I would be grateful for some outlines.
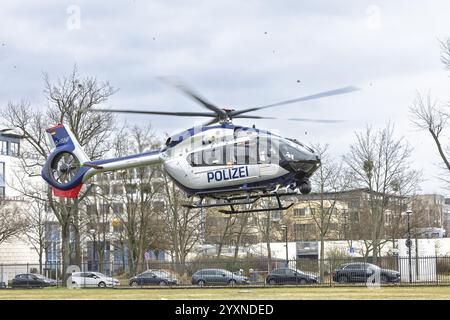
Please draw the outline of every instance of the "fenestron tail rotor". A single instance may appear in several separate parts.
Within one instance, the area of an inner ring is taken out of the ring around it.
[[[331,96],[344,94],[360,90],[359,88],[353,86],[349,86],[305,96],[287,100],[262,106],[236,110],[228,108],[221,108],[208,101],[197,93],[191,88],[179,81],[171,78],[161,77],[159,79],[179,90],[205,108],[210,112],[180,112],[158,111],[151,111],[132,109],[93,109],[92,112],[108,112],[136,114],[160,115],[186,117],[208,117],[213,119],[209,120],[202,125],[207,126],[218,122],[225,123],[231,122],[233,118],[252,119],[281,119],[281,118],[261,116],[247,113],[269,108],[295,103],[319,99]],[[305,122],[330,123],[338,123],[344,120],[320,119],[298,118],[290,118],[285,120]]]

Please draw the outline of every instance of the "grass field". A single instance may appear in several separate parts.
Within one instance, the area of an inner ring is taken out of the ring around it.
[[[385,299],[401,300],[410,299],[445,299],[450,300],[450,285],[440,287],[388,287],[376,289],[371,289],[364,287],[302,288],[220,288],[172,289],[168,288],[162,289],[66,289],[60,288],[0,290],[0,300],[23,299],[39,300],[40,299],[51,300],[74,299],[79,300],[83,299],[94,300],[108,299],[129,300],[158,300],[173,299],[186,300],[190,299],[211,300],[239,300],[250,299],[271,300],[276,299],[291,300],[314,299],[320,300],[333,299],[349,299],[353,300],[368,299],[374,299],[378,300]]]

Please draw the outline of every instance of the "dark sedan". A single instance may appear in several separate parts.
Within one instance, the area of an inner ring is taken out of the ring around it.
[[[129,286],[136,286],[157,285],[161,286],[170,285],[178,285],[178,280],[174,278],[169,274],[163,271],[159,270],[150,270],[145,272],[144,272],[133,277],[129,280]]]
[[[300,285],[317,283],[317,276],[312,274],[306,273],[302,271],[296,269],[284,268],[278,268],[270,271],[266,278],[266,283],[271,285],[280,284],[302,284]]]
[[[366,263],[360,263],[350,263],[342,265],[335,270],[332,274],[333,281],[341,283],[364,283],[368,281],[369,277],[373,276],[376,271],[380,273],[380,283],[399,282],[400,280],[400,274],[398,271],[387,269],[382,269],[374,264]]]
[[[11,282],[11,287],[15,288],[22,287],[30,288],[45,287],[53,287],[57,285],[56,281],[43,276],[38,274],[19,274],[15,276]]]

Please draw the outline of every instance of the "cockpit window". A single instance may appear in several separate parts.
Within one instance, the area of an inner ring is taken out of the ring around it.
[[[280,153],[281,158],[290,161],[300,161],[305,159],[305,153],[298,148],[296,148],[286,143],[282,142],[281,142],[279,147]]]

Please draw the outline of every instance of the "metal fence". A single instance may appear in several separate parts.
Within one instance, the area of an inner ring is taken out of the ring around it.
[[[177,287],[182,286],[227,286],[231,285],[254,286],[272,286],[283,285],[306,286],[375,285],[417,285],[421,284],[430,285],[450,285],[450,256],[440,256],[412,258],[406,257],[391,256],[379,258],[374,265],[370,258],[332,259],[324,259],[322,265],[320,260],[312,259],[281,260],[253,259],[236,260],[228,259],[201,259],[187,262],[183,264],[179,263],[152,260],[144,262],[131,271],[128,267],[112,262],[97,263],[91,262],[76,266],[66,271],[62,270],[61,264],[46,264],[41,267],[34,264],[0,264],[0,281],[9,287],[18,286],[20,278],[29,279],[21,282],[21,286],[41,286],[39,280],[22,276],[27,274],[40,275],[53,279],[52,286],[62,286],[63,272],[67,272],[67,277],[72,276],[66,284],[82,287],[104,287],[137,288],[161,286]],[[321,264],[323,268],[323,274],[321,278],[320,271]]]

